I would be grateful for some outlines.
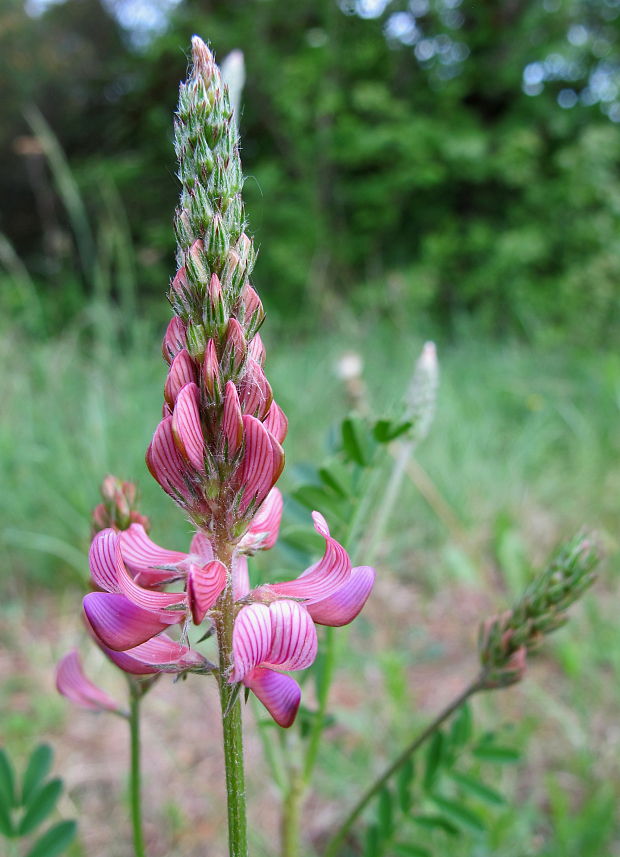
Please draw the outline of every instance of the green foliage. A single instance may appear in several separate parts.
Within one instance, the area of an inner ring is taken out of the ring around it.
[[[417,770],[411,757],[396,771],[388,785],[382,789],[374,802],[374,819],[367,827],[364,853],[374,857],[394,854],[417,857],[437,857],[448,852],[455,853],[455,840],[487,841],[495,813],[507,805],[507,800],[496,787],[486,780],[494,775],[489,762],[504,764],[521,758],[521,751],[499,745],[494,734],[475,735],[470,706],[464,705],[453,718],[450,726],[435,732],[423,753],[423,764]]]
[[[49,818],[55,809],[63,790],[63,781],[59,778],[47,779],[53,760],[53,754],[49,745],[42,744],[33,749],[20,785],[16,780],[10,758],[4,749],[0,748],[0,834],[8,839],[24,839],[25,857],[55,857],[65,851],[75,838],[77,826],[75,821],[60,821],[41,833],[39,829]]]

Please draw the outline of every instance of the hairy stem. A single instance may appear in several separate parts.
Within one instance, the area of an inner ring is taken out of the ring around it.
[[[133,844],[135,857],[145,857],[145,850],[142,825],[141,787],[140,740],[140,705],[142,693],[140,688],[135,680],[130,680],[130,710],[129,715],[130,737],[130,803],[133,837]]]
[[[436,717],[416,738],[411,741],[397,757],[371,785],[362,795],[345,820],[328,842],[324,852],[324,857],[336,857],[347,836],[349,831],[354,823],[366,807],[404,763],[436,732],[438,728],[476,692],[482,688],[484,681],[484,676],[479,676]]]
[[[227,797],[229,852],[230,857],[247,857],[247,825],[241,705],[238,686],[229,684],[228,680],[233,666],[232,639],[234,620],[234,603],[231,577],[219,601],[219,613],[216,623],[220,662],[218,672],[222,718]],[[230,570],[232,561],[232,546],[224,545],[216,549],[216,555]]]

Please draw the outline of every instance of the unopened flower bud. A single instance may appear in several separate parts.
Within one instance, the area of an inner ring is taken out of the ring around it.
[[[249,277],[254,266],[256,258],[256,254],[253,242],[245,233],[242,233],[236,243],[235,248],[240,258],[241,266],[243,267],[245,278]]]
[[[225,330],[228,317],[219,277],[215,273],[211,276],[207,290],[204,313],[204,321],[208,334],[220,337]]]
[[[205,248],[207,257],[212,267],[219,268],[224,264],[228,248],[228,244],[227,235],[223,223],[221,215],[216,214],[211,220],[205,236]]]
[[[127,529],[133,523],[141,523],[147,531],[150,526],[148,518],[142,515],[134,508],[137,494],[136,486],[132,483],[127,481],[122,481],[111,475],[107,475],[103,481],[100,490],[104,502],[96,506],[91,516],[93,533],[109,527],[119,530]]]
[[[187,328],[186,333],[187,349],[191,357],[198,362],[203,361],[207,339],[206,333],[203,325],[199,323],[190,322]]]
[[[193,242],[186,255],[185,260],[185,266],[188,278],[193,284],[200,294],[204,294],[205,288],[210,276],[210,272],[204,247],[203,241],[199,239]]]
[[[167,363],[170,364],[176,355],[186,347],[186,343],[185,326],[178,316],[174,316],[170,321],[163,339],[162,346],[162,354]]]
[[[235,248],[231,248],[228,252],[222,273],[222,286],[230,301],[234,301],[241,291],[245,278],[246,267],[243,263],[239,254]]]
[[[206,394],[209,400],[216,403],[221,402],[222,392],[219,363],[215,344],[213,339],[209,339],[206,346],[202,373],[204,388]]]
[[[241,297],[241,311],[240,315],[243,326],[244,326],[247,340],[251,340],[257,332],[264,321],[265,315],[262,303],[256,291],[247,283],[244,288]]]
[[[192,312],[194,304],[192,296],[192,288],[188,280],[186,269],[183,265],[177,272],[170,285],[169,299],[176,313],[181,317],[187,318]]]
[[[247,345],[243,330],[237,320],[232,316],[228,322],[221,364],[225,379],[232,379],[238,375],[245,362],[247,355]]]

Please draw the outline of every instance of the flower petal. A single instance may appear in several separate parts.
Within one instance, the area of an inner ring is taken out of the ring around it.
[[[240,506],[241,513],[245,512],[252,501],[260,505],[273,485],[274,458],[272,448],[272,438],[259,420],[251,416],[244,415],[243,419],[245,442],[245,448],[242,460],[235,474],[235,480],[239,487],[243,489],[243,494]]]
[[[272,640],[268,656],[261,662],[269,666],[275,666],[284,670],[295,670],[304,669],[311,665],[316,657],[318,644],[315,626],[309,613],[304,607],[295,601],[281,600],[271,604],[269,608],[272,626]]]
[[[180,505],[185,506],[188,498],[189,475],[187,465],[176,448],[172,431],[172,417],[165,417],[158,425],[146,455],[146,463],[152,475],[164,490]]]
[[[236,602],[244,597],[250,592],[248,563],[246,557],[240,554],[235,554],[232,563],[232,577],[233,597]]]
[[[375,578],[375,572],[373,568],[365,566],[361,566],[352,569],[351,576],[346,583],[328,597],[307,605],[307,609],[313,620],[318,624],[339,627],[350,623],[359,614],[371,592]]]
[[[196,382],[196,370],[195,365],[187,350],[183,349],[177,354],[173,360],[169,370],[164,389],[164,396],[167,403],[173,407],[180,392],[187,384]]]
[[[277,540],[281,521],[283,506],[282,494],[275,486],[269,493],[257,513],[252,520],[248,529],[238,545],[239,550],[248,553],[253,553],[259,550],[266,550],[272,548]]]
[[[267,415],[264,420],[264,424],[267,428],[280,444],[282,444],[286,436],[288,428],[288,420],[282,409],[273,401]]]
[[[110,660],[123,671],[135,675],[149,675],[165,672],[177,673],[191,668],[205,665],[207,661],[202,655],[177,641],[162,633],[148,641],[126,651],[122,652],[115,651],[99,643],[103,651]]]
[[[118,533],[110,528],[97,532],[92,541],[89,552],[89,563],[91,578],[95,585],[106,592],[120,592],[118,577],[116,556],[119,539]]]
[[[266,354],[264,345],[261,338],[260,334],[256,333],[253,337],[248,347],[248,356],[257,362],[261,367],[264,363]]]
[[[152,586],[178,579],[184,575],[182,564],[187,561],[188,555],[182,552],[169,550],[159,546],[148,537],[143,526],[139,524],[132,524],[127,530],[123,530],[119,534],[122,557],[125,565],[137,582],[148,586]]]
[[[173,316],[169,323],[164,336],[162,344],[162,353],[167,363],[170,364],[174,358],[182,349],[186,347],[186,335],[185,326],[178,316]]]
[[[90,710],[99,710],[120,711],[120,706],[106,693],[89,680],[84,674],[79,655],[75,649],[61,659],[57,666],[56,673],[56,684],[57,690],[74,704]]]
[[[171,622],[160,619],[159,615],[135,605],[124,596],[116,593],[103,593],[95,592],[84,596],[83,606],[88,622],[94,633],[103,644],[116,651],[124,651],[145,642],[168,627]],[[171,616],[172,621],[179,621],[179,617]]]
[[[198,626],[203,620],[206,613],[216,602],[226,585],[227,577],[227,570],[225,565],[216,559],[202,566],[191,563],[189,572],[187,595],[194,623]]]
[[[239,397],[243,413],[254,416],[262,421],[268,415],[273,399],[273,394],[262,367],[254,360],[249,358],[247,362],[246,371],[239,387]]]
[[[297,683],[292,677],[264,668],[255,668],[244,678],[244,684],[254,692],[257,697],[267,709],[277,724],[284,728],[290,727],[294,721],[298,710],[301,698],[301,689]]]
[[[225,443],[225,447],[226,457],[228,461],[233,460],[240,448],[243,441],[243,425],[241,409],[239,398],[236,387],[232,381],[228,381],[225,388],[224,406],[223,408],[221,429]]]
[[[193,536],[190,549],[190,553],[200,557],[204,563],[210,561],[214,558],[212,546],[207,536],[201,532],[196,532]]]
[[[189,463],[199,471],[204,472],[205,468],[204,461],[205,447],[199,409],[199,400],[200,396],[198,386],[194,383],[187,383],[178,394],[174,408],[172,420],[172,431],[179,450]]]
[[[278,595],[301,598],[305,599],[306,606],[326,598],[334,593],[349,580],[351,569],[350,559],[344,548],[334,539],[330,536],[328,527],[323,516],[316,512],[312,514],[316,529],[326,540],[326,549],[323,557],[319,562],[307,569],[295,580],[270,585],[270,590]]]
[[[123,562],[120,542],[118,540],[116,550],[116,563],[118,584],[121,591],[132,603],[140,607],[158,614],[161,620],[169,624],[174,624],[181,618],[175,609],[185,610],[187,603],[186,593],[176,592],[163,592],[145,588],[136,583],[127,570]]]
[[[272,628],[270,610],[266,605],[255,603],[242,608],[236,617],[233,632],[233,650],[234,670],[229,682],[238,682],[251,670],[263,662],[269,652],[272,638]]]

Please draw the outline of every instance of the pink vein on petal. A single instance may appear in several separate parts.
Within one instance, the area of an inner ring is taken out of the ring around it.
[[[301,696],[301,689],[295,680],[291,677],[266,668],[259,667],[252,670],[244,679],[244,684],[250,688],[269,712],[278,725],[284,728],[290,727],[294,721],[299,707]]]
[[[269,608],[272,625],[272,641],[268,656],[263,660],[266,666],[275,666],[283,670],[295,670],[304,669],[311,665],[316,657],[318,644],[315,626],[307,610],[297,602],[285,600],[281,600],[271,604]]]
[[[119,711],[120,707],[116,701],[86,677],[83,671],[79,654],[75,649],[61,659],[57,666],[56,673],[56,687],[59,692],[73,703],[90,710],[100,710]]]
[[[172,418],[172,432],[181,452],[197,470],[204,472],[204,459],[205,449],[199,409],[199,389],[195,383],[190,383],[183,387],[177,397]]]
[[[206,613],[216,602],[226,585],[227,573],[226,566],[218,560],[214,560],[202,566],[191,564],[188,579],[188,598],[194,623],[198,625],[203,621]]]
[[[177,398],[182,388],[188,384],[196,381],[196,372],[194,364],[187,350],[183,349],[176,355],[171,364],[165,385],[164,394],[166,400],[170,406],[174,406]]]
[[[83,606],[86,617],[94,633],[103,644],[116,651],[123,651],[145,642],[167,628],[171,622],[160,619],[159,615],[134,604],[121,594],[95,592],[87,594],[83,600]],[[172,621],[178,621],[181,617],[177,614],[171,614]]]
[[[319,624],[337,627],[349,624],[359,614],[370,594],[375,580],[375,572],[373,568],[365,566],[361,566],[352,569],[351,575],[348,581],[328,597],[307,605],[307,609],[313,620]]]
[[[242,608],[236,617],[233,632],[233,649],[234,671],[229,681],[234,682],[240,681],[252,669],[264,661],[269,652],[272,636],[272,629],[270,611],[266,605],[255,603]]]
[[[155,585],[177,579],[184,575],[184,570],[181,566],[187,559],[187,554],[177,551],[169,550],[158,545],[149,538],[141,524],[134,523],[127,529],[119,533],[122,557],[126,567],[135,577],[137,582],[148,585]],[[177,570],[159,568],[162,566],[176,566]]]

